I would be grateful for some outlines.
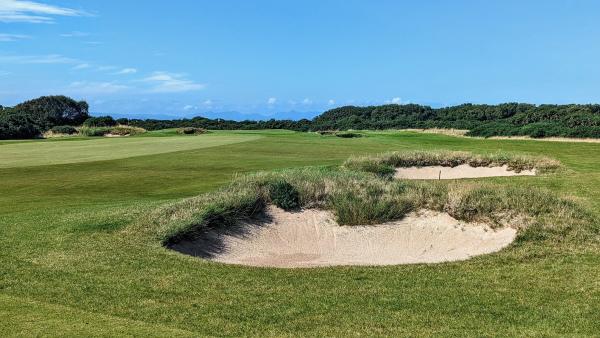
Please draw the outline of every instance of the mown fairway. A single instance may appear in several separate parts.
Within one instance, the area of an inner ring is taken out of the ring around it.
[[[163,249],[156,238],[136,231],[135,221],[162,203],[211,191],[228,182],[235,174],[300,166],[340,164],[351,155],[406,149],[444,149],[483,152],[501,150],[544,155],[559,159],[568,170],[554,176],[499,178],[487,179],[506,184],[542,187],[576,199],[600,216],[600,144],[472,139],[403,132],[369,133],[368,137],[348,139],[282,131],[248,132],[217,132],[200,136],[174,136],[167,132],[120,139],[85,139],[0,143],[0,335],[134,335],[145,336],[262,335],[429,335],[598,335],[600,331],[600,248],[597,241],[570,243],[554,248],[534,247],[528,255],[496,254],[458,263],[367,268],[349,267],[288,270],[239,267],[210,263]]]

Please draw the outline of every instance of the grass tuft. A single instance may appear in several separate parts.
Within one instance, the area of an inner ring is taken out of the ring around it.
[[[598,230],[592,226],[592,215],[574,201],[554,196],[550,191],[527,188],[509,187],[489,183],[455,182],[448,184],[436,181],[430,182],[421,181],[389,180],[365,173],[331,168],[304,168],[254,174],[236,178],[233,183],[217,192],[174,203],[156,211],[153,216],[154,226],[161,240],[166,244],[193,238],[210,228],[228,226],[255,216],[270,202],[285,209],[304,208],[320,208],[333,211],[339,225],[369,225],[400,219],[410,212],[425,209],[446,212],[457,219],[472,222],[483,222],[498,226],[511,226],[517,228],[525,240],[549,240],[556,243],[571,239],[598,238]]]
[[[545,157],[524,155],[502,152],[487,154],[475,154],[467,152],[449,151],[403,151],[399,152],[391,152],[375,155],[367,156],[353,157],[344,162],[343,167],[347,169],[367,172],[376,174],[382,176],[390,176],[394,173],[396,168],[403,167],[415,167],[434,166],[455,167],[460,165],[467,164],[473,167],[482,167],[507,166],[509,170],[513,170],[517,172],[536,169],[538,173],[542,174],[554,171],[560,168],[560,162],[556,160]]]

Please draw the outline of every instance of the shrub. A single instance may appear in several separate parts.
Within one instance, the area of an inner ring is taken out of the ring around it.
[[[79,131],[80,135],[85,136],[92,137],[105,136],[105,135],[110,133],[110,128],[108,127],[81,127]]]
[[[269,192],[270,198],[272,203],[281,208],[285,210],[290,210],[299,208],[300,205],[299,200],[299,194],[295,187],[288,183],[284,181],[276,181],[269,184]]]
[[[108,134],[122,136],[131,136],[141,134],[146,132],[146,130],[142,128],[121,125],[110,128]]]
[[[129,123],[129,119],[125,118],[118,118],[120,119],[116,119],[117,124],[124,125],[128,125]]]
[[[83,126],[88,127],[109,127],[116,126],[117,122],[110,116],[103,116],[99,117],[91,117],[86,120],[83,124]]]
[[[0,114],[0,139],[29,139],[37,137],[41,134],[41,130],[34,120],[30,116],[12,111],[2,111]]]
[[[76,128],[72,126],[65,125],[63,126],[56,126],[52,127],[50,131],[55,134],[65,134],[70,135],[75,134],[78,132]]]
[[[178,134],[187,135],[197,135],[206,133],[206,130],[202,128],[192,127],[186,127],[182,128],[178,128],[177,131]]]

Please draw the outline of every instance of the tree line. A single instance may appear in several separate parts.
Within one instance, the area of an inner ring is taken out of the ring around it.
[[[187,127],[220,130],[285,129],[299,131],[404,129],[409,128],[449,128],[469,130],[468,135],[488,137],[493,136],[518,136],[547,137],[551,136],[600,138],[600,104],[537,105],[522,103],[505,103],[496,105],[474,104],[464,104],[450,107],[436,108],[417,104],[369,106],[364,107],[346,106],[329,110],[311,120],[294,120],[238,121],[197,117],[189,119],[160,120],[154,119],[118,119],[116,122],[150,130]],[[89,119],[88,104],[83,101],[76,101],[64,96],[44,96],[9,108],[0,106],[0,139],[34,138],[56,126],[79,126]],[[94,123],[108,121],[108,117],[95,118]]]

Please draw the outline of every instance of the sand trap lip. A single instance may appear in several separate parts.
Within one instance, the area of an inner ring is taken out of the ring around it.
[[[536,175],[536,170],[524,170],[517,172],[509,169],[507,165],[492,167],[473,167],[467,164],[463,164],[455,167],[433,166],[397,168],[394,178],[405,179],[450,179],[473,178],[492,177],[515,176],[532,176]]]
[[[223,263],[284,268],[347,265],[371,266],[422,263],[434,263],[469,259],[473,256],[496,252],[510,244],[516,236],[516,230],[511,228],[495,230],[484,224],[468,224],[458,221],[447,214],[430,211],[422,211],[411,214],[399,221],[373,226],[338,226],[331,213],[326,211],[311,209],[291,213],[272,206],[267,208],[264,219],[242,224],[227,233],[208,232],[195,241],[182,241],[169,247],[183,253]]]

